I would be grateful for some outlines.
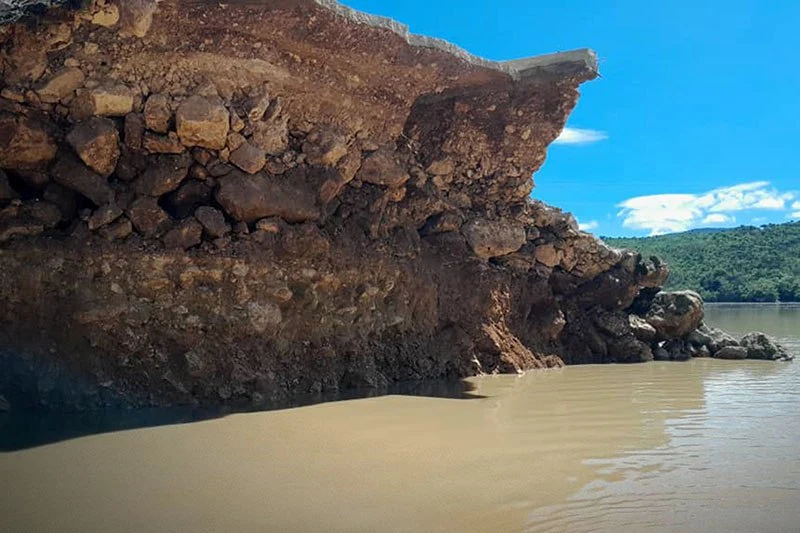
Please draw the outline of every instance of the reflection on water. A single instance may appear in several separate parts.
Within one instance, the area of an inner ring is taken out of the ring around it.
[[[527,531],[776,531],[797,531],[800,516],[800,369],[797,365],[760,362],[729,363],[721,361],[693,361],[693,365],[711,365],[715,369],[704,377],[704,408],[670,414],[665,423],[666,444],[657,447],[626,452],[610,459],[590,461],[599,468],[598,477],[563,503],[538,509],[529,516]],[[776,338],[795,356],[800,356],[800,305],[724,305],[707,306],[707,323],[741,336],[751,331],[763,331]]]
[[[471,401],[395,395],[260,413],[239,414],[195,423],[94,435],[0,455],[0,477],[11,490],[0,495],[0,531],[477,531],[792,531],[800,520],[800,397],[800,365],[783,363],[697,360],[686,363],[659,363],[631,366],[576,367],[521,376],[493,376],[469,380],[479,398]]]

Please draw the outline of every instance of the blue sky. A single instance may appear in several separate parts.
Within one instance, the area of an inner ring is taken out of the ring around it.
[[[444,38],[480,56],[499,61],[589,46],[598,53],[602,78],[583,85],[581,101],[569,121],[563,144],[552,145],[545,166],[537,173],[533,196],[573,212],[584,226],[601,235],[646,235],[703,227],[769,223],[800,219],[800,22],[800,0],[709,0],[649,2],[629,0],[598,2],[570,0],[535,2],[524,0],[493,2],[442,0],[344,0],[351,7],[401,20],[414,32]]]

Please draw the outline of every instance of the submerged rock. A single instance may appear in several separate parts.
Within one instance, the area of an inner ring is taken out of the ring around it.
[[[698,329],[690,333],[687,338],[690,342],[699,347],[704,346],[713,354],[723,348],[731,346],[739,346],[739,342],[731,335],[717,328],[713,328],[701,323]]]
[[[746,357],[749,359],[774,360],[789,360],[793,359],[782,346],[777,343],[761,332],[754,332],[748,334],[742,338],[740,344],[746,351]]]
[[[727,346],[722,348],[713,354],[714,358],[725,359],[733,359],[742,360],[747,358],[748,354],[747,348],[740,346]]]

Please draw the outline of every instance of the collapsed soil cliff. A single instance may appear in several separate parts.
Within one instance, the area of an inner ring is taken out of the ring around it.
[[[396,23],[356,13],[330,1],[218,2],[191,1],[115,3],[97,0],[85,11],[50,10],[42,20],[0,27],[3,86],[0,103],[0,392],[14,405],[60,408],[275,399],[289,395],[413,379],[453,377],[582,363],[637,362],[653,359],[653,343],[665,340],[630,316],[633,301],[651,300],[668,273],[660,262],[610,248],[578,228],[573,216],[530,199],[532,178],[576,103],[580,84],[597,76],[595,55],[585,50],[505,63],[486,62],[439,41],[413,36]]]

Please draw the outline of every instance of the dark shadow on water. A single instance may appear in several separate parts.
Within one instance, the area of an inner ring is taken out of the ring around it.
[[[288,401],[252,405],[205,407],[172,407],[136,409],[132,410],[118,409],[69,413],[35,412],[14,411],[0,414],[0,452],[12,452],[90,435],[135,429],[197,422],[219,418],[233,414],[259,412],[302,407],[329,402],[361,399],[391,395],[400,395],[455,399],[478,399],[483,397],[472,393],[475,387],[464,381],[430,380],[398,383],[383,389],[356,389],[296,397]]]

